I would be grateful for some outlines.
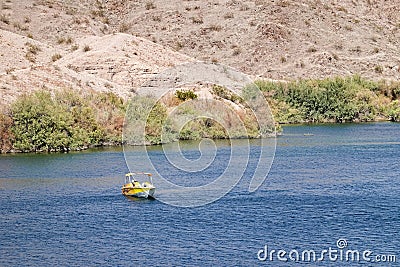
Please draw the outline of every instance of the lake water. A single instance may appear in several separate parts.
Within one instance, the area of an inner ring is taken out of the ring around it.
[[[307,265],[307,258],[301,259],[305,249],[317,252],[317,261],[308,262],[312,266],[396,266],[400,260],[400,123],[373,123],[368,124],[351,124],[284,127],[284,135],[278,138],[275,159],[268,177],[260,188],[254,193],[247,192],[249,181],[244,177],[232,191],[213,203],[195,208],[174,207],[157,200],[131,200],[121,196],[120,189],[127,168],[122,148],[111,148],[64,154],[25,154],[0,156],[0,266],[96,266],[282,266]],[[182,175],[176,182],[188,185],[198,185],[208,180],[204,173],[220,173],[226,166],[229,142],[218,141],[215,163],[198,178],[195,173]],[[170,170],[160,147],[153,147],[149,151],[150,158],[166,171]],[[187,157],[198,158],[197,142],[185,142],[182,146]],[[341,260],[339,254],[346,255],[347,250],[360,251],[360,262]],[[143,154],[133,147],[126,152],[137,159],[137,166],[143,168]],[[337,249],[338,258],[321,257],[321,251]],[[256,155],[260,141],[251,140],[252,155]],[[272,250],[284,250],[281,259]],[[373,252],[364,260],[361,255],[366,251]],[[167,194],[160,188],[156,193]],[[373,263],[366,260],[387,262]],[[300,254],[297,260],[295,250]],[[397,263],[392,262],[395,255]]]

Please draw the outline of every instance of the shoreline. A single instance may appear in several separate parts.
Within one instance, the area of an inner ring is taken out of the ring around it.
[[[98,149],[115,148],[122,147],[126,145],[130,147],[152,147],[161,146],[169,143],[157,144],[131,145],[120,142],[106,142],[103,144],[97,145],[93,145],[78,149],[71,149],[64,151],[59,150],[57,151],[9,151],[5,153],[0,153],[0,156],[4,155],[31,154],[56,154],[73,153],[84,152],[93,149]],[[278,124],[282,127],[287,127],[310,126],[333,126],[347,125],[378,124],[376,123],[383,124],[385,123],[390,124],[400,124],[400,122],[393,121],[387,120],[376,120],[378,121],[348,122],[335,122],[299,123],[290,123]],[[197,141],[202,139],[180,139],[173,142],[186,141]],[[235,139],[247,139],[254,140],[261,139],[262,137],[256,138],[232,138]],[[276,137],[285,136],[283,129]],[[215,140],[229,140],[229,138],[216,138]],[[269,138],[273,136],[271,136],[264,138]]]

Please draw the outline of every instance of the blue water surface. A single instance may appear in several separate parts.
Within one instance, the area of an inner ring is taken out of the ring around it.
[[[109,148],[62,154],[25,154],[0,156],[0,266],[257,266],[359,266],[399,266],[400,257],[400,124],[392,123],[284,126],[283,136],[278,137],[275,159],[268,177],[261,187],[253,194],[247,191],[251,169],[230,193],[213,203],[195,208],[174,207],[155,200],[137,200],[124,198],[120,192],[124,173],[128,171],[122,148]],[[270,250],[296,251],[338,249],[337,243],[339,239],[348,243],[342,250],[372,250],[371,260],[376,261],[375,256],[397,256],[396,262],[376,262],[335,260],[283,261],[278,259],[276,253],[269,257]],[[203,183],[213,175],[220,175],[226,167],[230,152],[229,141],[215,141],[218,149],[213,163],[202,173],[175,175],[176,182],[196,186]],[[149,155],[159,169],[165,173],[173,173],[177,170],[167,162],[161,147],[149,147]],[[183,149],[185,157],[195,159],[200,156],[196,142],[187,142]],[[137,168],[144,169],[144,154],[132,147],[125,152],[137,160]],[[251,143],[251,157],[258,157],[260,142],[254,139]],[[267,245],[268,257],[262,262],[257,256],[263,257]],[[250,158],[249,169],[255,161]],[[158,194],[166,193],[160,187]]]

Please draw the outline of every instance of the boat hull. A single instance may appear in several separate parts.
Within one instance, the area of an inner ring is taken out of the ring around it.
[[[151,188],[147,187],[143,188],[143,187],[138,188],[136,187],[123,187],[122,190],[122,194],[126,196],[141,198],[151,198],[153,197],[155,192],[155,188]]]

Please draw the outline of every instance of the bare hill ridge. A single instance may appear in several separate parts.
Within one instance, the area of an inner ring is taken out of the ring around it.
[[[0,90],[3,103],[11,103],[17,95],[41,88],[48,88],[54,90],[66,88],[72,88],[80,90],[110,91],[126,99],[134,93],[135,89],[151,76],[166,68],[190,61],[189,57],[170,50],[144,39],[127,34],[119,33],[101,36],[91,36],[78,39],[74,45],[81,48],[74,51],[66,51],[28,38],[23,36],[0,30],[0,38],[7,40],[1,45],[7,49],[2,57],[12,59],[4,61],[8,64],[2,64],[0,72]],[[12,46],[13,50],[7,48]]]
[[[249,74],[275,79],[318,78],[337,75],[360,74],[366,78],[400,80],[400,7],[397,0],[322,1],[318,0],[293,1],[289,0],[254,1],[222,0],[209,2],[201,0],[195,1],[150,0],[146,1],[87,0],[83,1],[41,0],[2,0],[0,4],[0,87],[1,101],[8,103],[21,93],[43,87],[56,88],[69,87],[86,90],[112,91],[124,97],[129,96],[139,84],[149,76],[165,68],[196,59],[224,63]]]

